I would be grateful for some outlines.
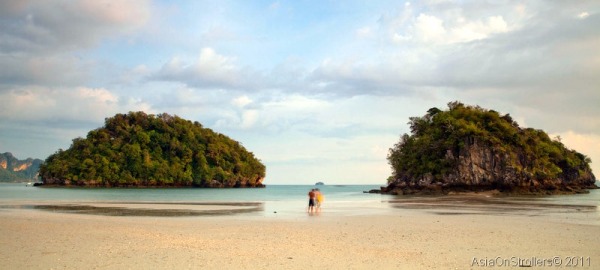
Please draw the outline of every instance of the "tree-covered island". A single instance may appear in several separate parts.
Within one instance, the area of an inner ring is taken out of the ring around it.
[[[502,115],[495,111],[481,108],[477,106],[467,106],[459,102],[450,102],[447,110],[443,111],[437,108],[430,108],[423,117],[411,117],[409,122],[411,135],[406,134],[402,135],[400,141],[391,148],[388,155],[388,160],[393,172],[389,178],[387,187],[382,187],[381,192],[395,194],[445,194],[452,191],[477,191],[494,190],[530,194],[577,193],[596,188],[594,176],[589,165],[591,159],[578,152],[566,148],[558,137],[552,140],[545,131],[529,128],[521,128],[508,114]]]
[[[266,168],[256,157],[237,141],[204,127],[199,123],[166,114],[153,115],[142,112],[131,112],[127,114],[118,114],[111,118],[106,118],[104,127],[90,131],[85,138],[76,138],[68,150],[60,150],[48,157],[40,168],[40,175],[44,185],[54,185],[102,187],[262,187]]]

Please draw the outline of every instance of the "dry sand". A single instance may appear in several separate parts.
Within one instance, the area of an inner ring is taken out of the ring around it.
[[[585,265],[571,268],[600,269],[600,226],[565,223],[543,217],[476,215],[437,215],[414,211],[401,211],[394,215],[335,216],[325,212],[318,216],[274,217],[241,216],[209,217],[120,217],[59,213],[26,209],[0,209],[0,269],[7,269],[488,269],[489,267],[473,265],[474,260],[510,264],[495,268],[516,268],[517,259],[552,259],[557,255],[564,267],[572,257],[583,257]],[[548,269],[556,267],[534,267],[534,269]]]

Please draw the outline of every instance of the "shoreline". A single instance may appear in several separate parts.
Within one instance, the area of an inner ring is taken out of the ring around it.
[[[44,188],[60,188],[101,189],[183,189],[185,188],[196,189],[256,189],[265,188],[268,186],[263,184],[252,186],[243,185],[241,186],[209,186],[187,185],[126,185],[88,185],[54,184],[38,183],[34,183],[33,187]]]
[[[588,194],[590,191],[600,189],[600,186],[595,183],[588,185],[568,185],[554,186],[550,188],[538,187],[509,186],[503,187],[481,185],[477,186],[460,185],[458,186],[446,186],[433,184],[420,186],[396,185],[392,184],[387,186],[382,186],[378,189],[373,189],[368,191],[364,191],[364,193],[382,194],[407,196],[415,195],[420,196],[435,196],[456,195],[479,194],[499,196],[536,196],[559,195]]]
[[[412,211],[422,214],[448,215],[511,216],[527,216],[531,217],[542,216],[557,220],[570,219],[570,223],[600,225],[600,205],[593,197],[586,200],[579,199],[581,195],[537,196],[498,196],[488,193],[469,193],[438,196],[404,196],[374,195],[373,200],[329,200],[324,203],[322,214],[341,217],[361,215],[366,216],[383,216],[405,214]],[[160,217],[231,216],[235,217],[294,218],[306,214],[306,204],[305,200],[263,201],[258,200],[252,201],[219,200],[195,201],[109,200],[50,200],[12,199],[4,200],[0,199],[0,209],[23,209],[79,215]]]
[[[350,216],[324,212],[319,215],[269,216],[242,215],[166,217],[146,216],[110,216],[75,214],[27,209],[12,209],[2,208],[0,214],[0,258],[8,269],[53,269],[57,268],[78,269],[84,268],[117,269],[127,268],[188,269],[213,269],[217,268],[240,269],[305,269],[315,267],[334,269],[453,269],[482,268],[482,263],[499,258],[553,258],[557,256],[564,260],[576,256],[589,258],[590,266],[583,269],[596,269],[600,261],[600,243],[595,240],[600,232],[600,225],[576,224],[562,221],[551,216],[487,215],[464,214],[456,215],[442,215],[411,209],[398,209],[392,214],[357,213]]]

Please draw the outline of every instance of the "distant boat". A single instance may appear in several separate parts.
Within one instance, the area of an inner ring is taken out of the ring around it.
[[[319,182],[315,183],[315,185],[324,185],[324,183],[322,182]]]

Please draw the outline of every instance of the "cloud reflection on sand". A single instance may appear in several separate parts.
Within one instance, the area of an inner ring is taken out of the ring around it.
[[[65,213],[98,215],[113,216],[136,216],[159,217],[212,216],[222,216],[265,211],[263,203],[257,202],[225,202],[187,203],[158,203],[154,202],[150,203],[136,202],[106,202],[104,203],[57,204],[43,204],[25,205],[21,207],[40,210],[61,212]]]
[[[600,223],[598,206],[594,204],[561,202],[557,200],[547,201],[540,197],[520,196],[492,196],[473,194],[475,195],[458,195],[427,197],[414,196],[389,200],[390,207],[398,209],[410,209],[422,211],[438,215],[472,215],[527,216],[531,217],[540,216],[569,217],[573,218],[582,214],[582,218],[593,223]]]

